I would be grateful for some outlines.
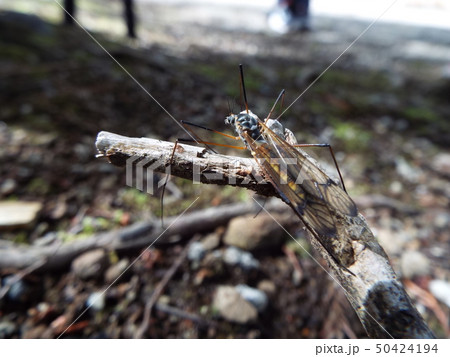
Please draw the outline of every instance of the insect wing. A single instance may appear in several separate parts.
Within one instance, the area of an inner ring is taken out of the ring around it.
[[[320,201],[326,202],[330,207],[336,211],[346,215],[353,216],[357,216],[357,209],[355,204],[345,191],[325,174],[323,171],[318,168],[303,154],[284,140],[272,132],[264,123],[260,122],[261,128],[261,134],[266,142],[272,153],[272,159],[279,155],[278,158],[285,158],[288,175],[297,185],[301,185],[304,191],[309,195]]]
[[[284,201],[291,206],[300,218],[311,228],[315,230],[318,234],[326,236],[334,236],[336,232],[335,224],[327,206],[322,200],[318,200],[313,196],[306,194],[304,189],[293,180],[288,166],[287,170],[280,169],[279,160],[275,161],[273,159],[279,159],[278,155],[271,146],[265,143],[259,143],[249,139],[249,144],[255,154],[256,160]]]

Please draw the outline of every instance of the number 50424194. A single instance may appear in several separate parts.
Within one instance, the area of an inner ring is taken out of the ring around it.
[[[412,353],[416,354],[425,353],[438,353],[438,348],[437,344],[423,344],[419,343],[415,344],[389,344],[376,344],[376,353],[391,353],[408,354]]]

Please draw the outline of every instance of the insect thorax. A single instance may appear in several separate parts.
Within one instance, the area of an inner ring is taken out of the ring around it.
[[[258,123],[259,119],[255,114],[250,111],[245,110],[240,113],[236,115],[237,114],[232,114],[226,118],[225,123],[233,126],[234,129],[244,142],[246,141],[242,134],[245,132],[250,135],[252,139],[258,142],[265,142],[261,135],[260,128]]]

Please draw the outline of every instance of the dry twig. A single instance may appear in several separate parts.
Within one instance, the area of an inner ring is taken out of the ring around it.
[[[75,257],[87,251],[99,248],[112,251],[138,250],[149,245],[164,232],[159,221],[139,222],[124,228],[102,233],[95,234],[82,240],[76,240],[62,244],[45,246],[28,246],[0,240],[0,269],[28,269],[36,267],[36,262],[40,262],[36,270],[41,272],[61,269],[68,266]],[[210,208],[185,214],[181,217],[170,217],[165,220],[166,227],[170,227],[159,240],[155,242],[155,246],[168,241],[168,237],[182,236],[187,237],[196,233],[213,231],[216,227],[224,225],[232,218],[247,214],[256,213],[258,209],[257,205],[239,203]],[[268,207],[279,211],[286,209],[281,205],[269,202]],[[168,243],[174,243],[173,239]],[[176,218],[176,223],[172,224]]]
[[[137,331],[134,337],[137,338],[143,338],[149,327],[151,314],[153,307],[163,292],[166,286],[169,282],[180,266],[186,258],[191,244],[194,240],[193,238],[190,243],[186,245],[186,246],[181,253],[174,262],[170,268],[166,271],[162,280],[158,284],[154,290],[152,295],[146,304],[143,317],[143,320],[140,327]]]

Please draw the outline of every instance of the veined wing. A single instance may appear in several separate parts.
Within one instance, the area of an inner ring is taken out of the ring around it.
[[[264,123],[260,122],[261,128],[261,134],[267,145],[267,150],[265,154],[265,159],[273,162],[273,160],[279,161],[286,176],[283,181],[291,183],[292,189],[296,186],[300,186],[308,196],[310,201],[326,203],[330,208],[345,215],[354,216],[358,215],[357,208],[354,202],[342,188],[327,176],[324,172],[314,165],[311,161],[295,148],[271,131]],[[262,145],[257,143],[253,142],[253,145]],[[274,165],[265,165],[269,167]]]
[[[279,166],[273,163],[274,152],[270,146],[266,143],[256,142],[249,139],[249,143],[256,160],[284,201],[291,206],[291,207],[307,226],[315,230],[319,235],[326,236],[335,236],[336,232],[336,226],[329,208],[323,200],[319,200],[314,196],[310,195],[299,185],[292,180],[285,171],[280,170]]]

